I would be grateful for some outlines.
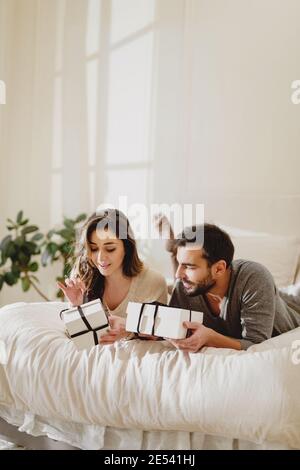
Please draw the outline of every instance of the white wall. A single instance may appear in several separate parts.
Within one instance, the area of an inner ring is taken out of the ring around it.
[[[300,167],[299,151],[300,147],[300,108],[291,103],[291,83],[300,76],[299,50],[300,46],[300,32],[299,28],[300,2],[295,0],[234,1],[203,0],[194,2],[190,20],[193,47],[192,60],[193,65],[191,82],[189,151],[186,155],[188,168],[186,192],[190,199],[205,199],[208,216],[225,224],[253,230],[300,235],[299,207],[300,203],[299,181]]]
[[[164,185],[165,172],[157,173],[156,186],[162,200],[175,196],[178,200],[190,202],[205,202],[206,214],[209,219],[246,229],[283,234],[300,234],[299,206],[300,142],[300,108],[291,103],[291,82],[300,76],[299,50],[300,46],[300,32],[299,27],[300,3],[296,0],[284,2],[277,0],[252,1],[242,0],[198,0],[187,2],[185,45],[185,100],[183,129],[184,133],[184,158],[174,160],[175,153],[172,146],[182,136],[173,120],[174,141],[163,148],[164,168],[172,169],[177,187],[170,193],[170,181]],[[161,96],[168,93],[174,70],[173,69],[160,88]],[[161,121],[161,135],[168,124],[166,115]],[[181,174],[181,181],[179,186],[177,178]]]
[[[205,203],[206,219],[254,231],[296,235],[300,233],[298,176],[299,172],[300,108],[291,103],[291,82],[300,76],[299,54],[300,42],[299,32],[300,2],[296,0],[176,0],[0,0],[0,78],[8,83],[7,105],[0,107],[1,184],[0,189],[0,238],[5,234],[5,218],[14,216],[21,207],[31,219],[45,230],[60,222],[62,215],[74,216],[82,211],[91,212],[98,204],[108,200],[116,201],[119,195],[126,194],[131,202],[156,203]],[[162,253],[162,242],[143,247],[150,262],[168,275],[168,256]],[[23,299],[39,299],[33,294],[22,295],[18,289],[5,287],[0,294],[0,304]],[[42,282],[45,291],[53,296],[53,272],[43,271]]]

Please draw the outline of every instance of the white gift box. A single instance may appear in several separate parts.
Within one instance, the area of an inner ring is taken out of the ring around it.
[[[174,339],[183,339],[187,337],[188,331],[183,325],[183,321],[189,321],[203,323],[203,312],[191,311],[191,310],[145,303],[129,302],[127,308],[126,331],[139,333]]]
[[[92,301],[70,309],[62,310],[60,315],[66,326],[68,335],[75,344],[78,350],[89,349],[99,343],[99,338],[106,333],[107,328],[109,324],[100,299],[97,299]]]

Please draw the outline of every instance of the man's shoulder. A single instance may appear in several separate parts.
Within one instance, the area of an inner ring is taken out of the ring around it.
[[[232,262],[232,269],[234,274],[239,280],[239,281],[243,280],[246,282],[250,280],[256,280],[256,282],[260,282],[262,279],[274,282],[271,274],[267,267],[260,263],[255,261],[242,259],[237,259]]]

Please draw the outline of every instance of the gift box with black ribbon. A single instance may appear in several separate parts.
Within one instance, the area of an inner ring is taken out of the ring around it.
[[[99,343],[99,338],[106,333],[109,326],[107,317],[104,310],[100,299],[97,299],[90,302],[78,306],[63,310],[59,313],[66,326],[67,334],[73,341],[78,350],[89,349]]]
[[[180,308],[171,307],[159,304],[160,303],[145,303],[129,302],[127,308],[126,331],[145,334],[173,339],[183,339],[189,336],[189,332],[183,325],[184,321],[198,322],[203,323],[203,313]]]

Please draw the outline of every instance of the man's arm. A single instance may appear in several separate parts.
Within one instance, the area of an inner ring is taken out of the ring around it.
[[[235,313],[240,317],[236,320],[241,322],[241,337],[236,338],[228,337],[218,333],[211,329],[198,324],[199,328],[195,328],[193,334],[187,339],[177,341],[171,340],[170,342],[177,347],[192,352],[196,352],[204,346],[238,349],[246,349],[254,344],[260,343],[268,339],[272,336],[275,314],[275,302],[276,289],[273,278],[269,271],[263,266],[258,263],[251,263],[251,267],[246,274],[240,293],[240,309]],[[184,308],[191,308],[187,301],[185,302],[186,297],[181,291],[179,282],[174,288],[169,305]]]
[[[251,345],[260,343],[272,337],[275,314],[276,294],[276,287],[272,276],[268,270],[262,265],[255,263],[255,267],[249,275],[243,289],[241,300],[240,312],[241,332],[242,339],[241,340],[242,349],[246,349]]]
[[[174,278],[178,267],[177,256],[176,258],[177,253],[177,249],[176,242],[173,229],[171,224],[169,220],[165,215],[160,213],[154,216],[154,223],[161,236],[167,234],[169,238],[166,240],[165,245],[166,251],[170,252],[172,266],[173,270],[173,274]]]
[[[184,322],[183,325],[186,328],[192,330],[192,335],[185,339],[180,340],[176,340],[168,339],[169,342],[177,348],[187,352],[197,353],[204,346],[220,348],[229,348],[231,349],[242,350],[241,343],[239,340],[224,336],[211,329],[206,327],[200,323],[196,322]]]
[[[212,334],[210,339],[206,345],[206,346],[220,348],[227,348],[231,349],[240,350],[242,349],[241,341],[238,341],[240,340],[229,337],[228,337],[216,332],[216,331],[212,330]]]

